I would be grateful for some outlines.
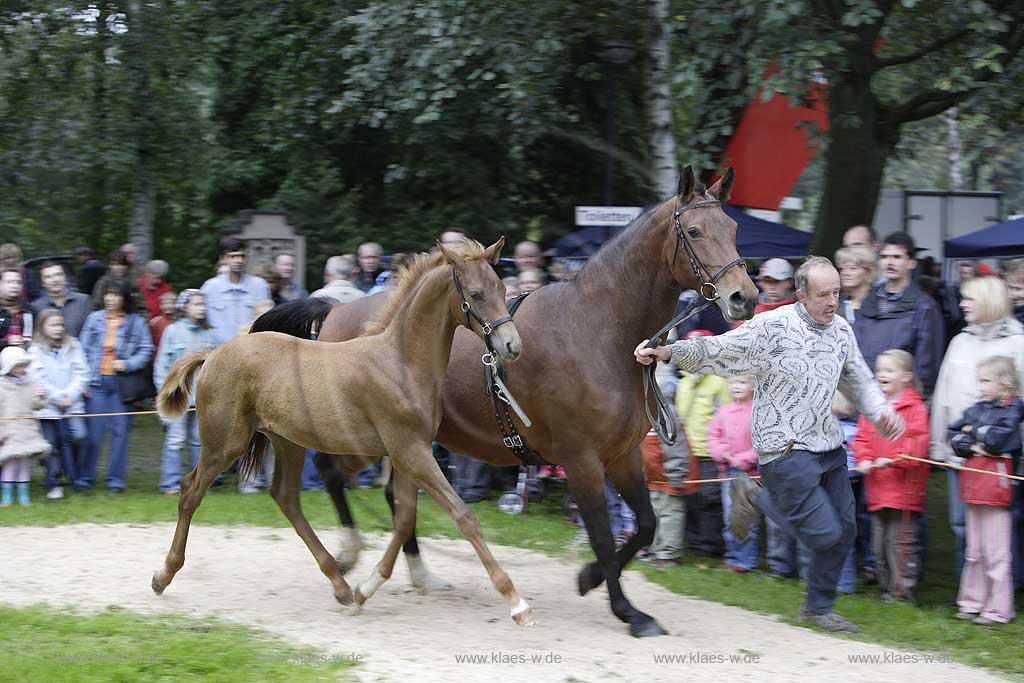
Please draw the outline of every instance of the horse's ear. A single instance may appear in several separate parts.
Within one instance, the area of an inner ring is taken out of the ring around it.
[[[685,203],[693,195],[696,185],[696,178],[693,172],[691,165],[687,165],[683,170],[679,180],[678,191],[679,198]]]
[[[458,255],[454,252],[448,249],[438,240],[436,240],[436,245],[450,265],[457,266],[461,261]]]
[[[492,265],[496,265],[499,261],[501,251],[505,243],[505,238],[503,235],[498,241],[485,249],[485,255],[487,259]]]
[[[732,167],[729,167],[724,174],[713,186],[708,189],[707,193],[724,203],[728,201],[734,181],[734,173]]]

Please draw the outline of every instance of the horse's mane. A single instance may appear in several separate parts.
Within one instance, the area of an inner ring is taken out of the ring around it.
[[[384,331],[403,307],[406,301],[428,273],[447,263],[444,255],[439,251],[435,253],[422,253],[415,256],[412,262],[400,269],[397,276],[398,283],[386,302],[365,325],[365,335],[379,334]],[[448,251],[465,259],[486,258],[485,249],[479,242],[467,238],[444,246]]]

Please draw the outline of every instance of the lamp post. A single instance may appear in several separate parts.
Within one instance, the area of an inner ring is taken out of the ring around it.
[[[615,117],[617,102],[617,83],[620,69],[630,63],[636,55],[636,50],[630,42],[617,40],[608,40],[601,43],[596,56],[605,66],[606,124],[605,139],[606,143],[603,200],[606,206],[612,205],[614,200],[614,151],[617,147],[617,129]]]

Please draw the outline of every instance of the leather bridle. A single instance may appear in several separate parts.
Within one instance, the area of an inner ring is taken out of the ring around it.
[[[702,199],[676,208],[673,214],[674,226],[677,236],[677,240],[673,263],[679,251],[680,243],[685,249],[693,272],[700,284],[699,292],[700,298],[694,300],[677,316],[654,335],[647,344],[647,348],[655,348],[661,345],[662,337],[672,328],[699,313],[719,298],[716,284],[727,271],[736,266],[746,266],[745,260],[739,257],[722,266],[713,275],[695,252],[679,218],[687,211],[699,208],[723,206],[719,199]],[[645,412],[652,427],[661,439],[670,445],[674,444],[677,438],[678,426],[674,415],[670,410],[668,403],[656,382],[654,375],[656,361],[643,368]],[[657,417],[651,413],[648,397],[652,387],[657,407]]]
[[[465,326],[472,331],[471,318],[477,322],[484,337],[485,343],[489,352],[493,352],[493,347],[491,343],[491,334],[500,326],[513,321],[512,315],[507,315],[489,323],[474,310],[465,295],[456,271],[453,266],[452,274],[455,288],[461,301],[461,308],[465,316]]]
[[[677,254],[680,243],[685,249],[693,272],[700,284],[699,292],[706,301],[713,302],[719,298],[716,283],[728,270],[735,266],[746,266],[745,260],[739,257],[720,267],[713,276],[710,271],[697,256],[679,218],[687,211],[699,208],[722,206],[722,202],[717,199],[703,199],[678,208],[673,212],[674,225],[678,240],[676,247]]]

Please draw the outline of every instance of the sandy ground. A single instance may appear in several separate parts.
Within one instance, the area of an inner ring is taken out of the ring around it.
[[[362,659],[356,674],[362,682],[442,680],[493,683],[498,680],[675,682],[696,675],[739,681],[880,681],[927,680],[931,683],[1005,680],[982,669],[926,660],[924,654],[827,636],[740,609],[679,596],[645,580],[638,572],[627,573],[623,585],[636,606],[655,616],[670,636],[635,640],[611,613],[603,588],[581,599],[574,590],[578,565],[521,549],[492,546],[498,560],[534,609],[539,623],[531,628],[516,627],[467,542],[421,538],[425,559],[430,569],[455,585],[455,589],[423,595],[411,591],[404,561],[358,616],[350,615],[334,601],[329,586],[299,538],[289,529],[195,526],[192,530],[185,566],[161,598],[149,589],[152,571],[160,566],[172,535],[172,525],[84,525],[0,529],[0,602],[18,606],[40,603],[89,611],[117,606],[143,613],[208,615],[264,629],[298,645],[309,646],[329,655]],[[351,584],[366,578],[384,546],[378,537],[348,577]],[[850,663],[850,655],[878,656],[876,663]],[[318,532],[330,548],[338,541],[336,531]],[[916,664],[894,661],[917,655]],[[475,655],[477,662],[458,661]]]

